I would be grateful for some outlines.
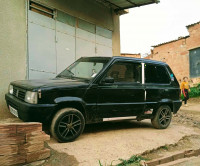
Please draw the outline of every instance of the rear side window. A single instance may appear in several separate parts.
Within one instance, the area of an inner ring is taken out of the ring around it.
[[[145,83],[150,83],[165,84],[169,84],[170,82],[169,75],[165,67],[161,66],[152,65],[146,64],[145,67]]]

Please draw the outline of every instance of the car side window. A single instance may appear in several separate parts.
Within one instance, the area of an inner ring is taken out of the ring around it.
[[[169,75],[165,67],[164,66],[152,65],[146,64],[145,67],[145,83],[150,83],[165,84],[169,84],[170,82]]]
[[[141,83],[141,79],[142,67],[140,63],[121,62],[115,62],[117,63],[113,64],[106,74],[104,78],[107,77],[109,77],[114,78],[114,82],[119,83]]]

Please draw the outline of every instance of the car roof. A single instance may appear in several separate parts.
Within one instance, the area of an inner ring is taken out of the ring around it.
[[[114,56],[111,58],[116,59],[123,60],[127,60],[141,62],[152,64],[168,65],[165,63],[165,62],[153,60],[141,58],[126,57],[118,56]]]
[[[143,63],[141,62],[152,64],[167,65],[165,62],[153,60],[141,58],[126,57],[120,56],[115,56],[111,57],[101,56],[95,56],[91,57],[81,57],[84,58],[91,58],[102,59],[106,59],[110,60],[108,59],[119,60],[125,60],[139,62]]]

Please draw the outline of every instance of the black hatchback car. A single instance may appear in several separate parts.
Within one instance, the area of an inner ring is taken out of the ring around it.
[[[158,129],[164,129],[168,127],[172,118],[172,113],[176,114],[181,105],[179,84],[170,67],[165,63],[157,61],[142,59],[119,57],[85,57],[79,59],[54,78],[47,80],[27,80],[11,82],[9,86],[9,91],[5,96],[6,101],[10,112],[24,121],[35,121],[45,123],[50,121],[50,133],[60,142],[74,141],[83,131],[85,124],[93,123],[97,123],[105,121],[125,119],[135,119],[139,121],[145,119],[150,119],[154,127]]]

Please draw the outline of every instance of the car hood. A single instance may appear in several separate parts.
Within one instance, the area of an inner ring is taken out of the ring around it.
[[[79,80],[65,79],[60,78],[56,78],[54,79],[38,80],[25,80],[15,81],[11,83],[13,85],[24,89],[31,90],[43,88],[54,88],[61,87],[65,88],[70,87],[80,87],[89,85],[89,83],[84,81]]]

